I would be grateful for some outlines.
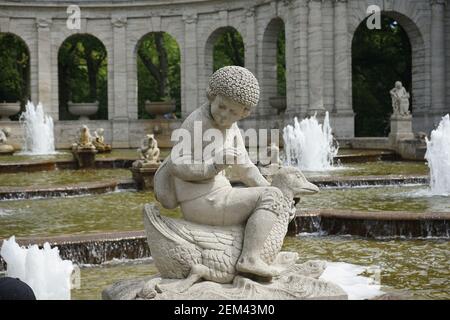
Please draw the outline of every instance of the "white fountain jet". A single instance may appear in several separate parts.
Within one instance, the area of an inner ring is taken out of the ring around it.
[[[45,115],[42,104],[40,102],[36,107],[32,102],[28,101],[25,111],[21,115],[19,119],[22,125],[24,133],[24,142],[22,154],[37,155],[55,154],[54,137],[54,130],[53,119],[49,116]]]
[[[326,171],[333,168],[333,159],[337,154],[339,146],[335,146],[331,128],[329,122],[329,114],[326,112],[323,125],[319,123],[315,115],[309,118],[305,118],[299,123],[297,117],[294,118],[294,126],[288,125],[283,129],[283,134],[285,157],[285,165],[295,166],[305,171]]]
[[[10,239],[4,240],[0,250],[0,254],[7,264],[6,275],[10,277],[18,278],[30,286],[38,300],[70,300],[71,294],[71,278],[74,267],[71,261],[67,260],[62,260],[57,247],[51,248],[49,243],[45,243],[41,250],[37,245],[33,245],[28,248],[21,247],[16,243],[14,235]]]
[[[428,165],[430,169],[430,181],[431,193],[434,195],[450,195],[450,115],[448,114],[443,117],[438,127],[431,132],[430,140],[426,139],[427,150],[424,158],[428,161]]]

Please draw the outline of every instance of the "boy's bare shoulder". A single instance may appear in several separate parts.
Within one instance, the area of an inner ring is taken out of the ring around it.
[[[181,126],[181,128],[190,130],[191,128],[192,130],[195,121],[200,121],[209,120],[209,118],[206,111],[207,111],[205,106],[203,105],[194,110],[193,112],[189,114],[183,122]]]

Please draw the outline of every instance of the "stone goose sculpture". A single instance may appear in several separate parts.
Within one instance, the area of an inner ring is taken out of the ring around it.
[[[235,267],[242,249],[245,225],[227,226],[206,226],[179,219],[168,218],[160,215],[155,203],[145,205],[144,212],[144,222],[148,243],[156,266],[162,278],[177,279],[186,279],[182,282],[178,281],[175,287],[177,291],[182,292],[200,280],[208,280],[220,283],[228,283],[232,282],[237,273]],[[285,196],[274,204],[283,207],[284,214],[279,215],[278,222],[267,239],[264,247],[263,258],[265,262],[274,266],[279,266],[281,272],[286,266],[291,265],[297,260],[297,254],[292,252],[280,252],[284,237],[287,231],[288,224],[295,216],[295,204],[302,195],[315,193],[319,191],[318,187],[308,181],[299,169],[292,167],[282,167],[272,176],[272,186],[278,187]],[[150,284],[142,290],[148,293],[156,294]]]

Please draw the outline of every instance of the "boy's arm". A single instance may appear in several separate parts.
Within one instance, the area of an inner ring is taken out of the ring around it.
[[[240,165],[236,166],[235,170],[238,172],[240,179],[245,185],[249,187],[264,186],[270,186],[270,184],[261,174],[258,168],[252,163],[250,164],[252,165]]]
[[[233,170],[239,175],[240,179],[245,185],[249,187],[262,186],[270,186],[270,184],[262,175],[259,170],[254,163],[253,163],[248,155],[243,139],[240,133],[239,129],[237,129],[236,140],[238,149],[244,154],[244,159],[243,163],[233,166]]]
[[[170,170],[173,175],[185,181],[198,181],[210,179],[214,177],[220,171],[216,167],[213,162],[192,163],[190,155],[183,155],[185,156],[174,159],[170,159],[169,162]]]

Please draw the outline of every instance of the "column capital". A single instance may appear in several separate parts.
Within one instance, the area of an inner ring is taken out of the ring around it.
[[[52,24],[52,19],[50,18],[37,18],[36,21],[36,25],[37,29],[44,28],[49,28]]]
[[[292,0],[283,0],[283,5],[287,7],[292,8],[294,3],[294,1]]]
[[[447,4],[447,0],[430,0],[430,5],[432,6],[437,5],[441,5],[445,6]]]
[[[245,9],[245,16],[248,17],[253,17],[255,15],[255,11],[256,11],[255,7],[251,6],[246,8]]]
[[[198,19],[198,16],[196,12],[191,12],[193,13],[189,13],[183,14],[182,20],[183,18],[183,20],[186,24],[197,23]]]
[[[125,17],[112,17],[111,20],[111,24],[114,26],[112,27],[121,28],[125,26],[126,26],[127,22],[127,18]]]

